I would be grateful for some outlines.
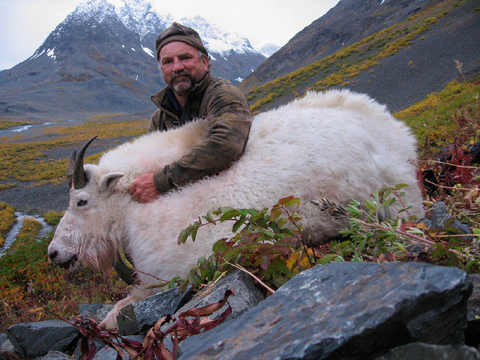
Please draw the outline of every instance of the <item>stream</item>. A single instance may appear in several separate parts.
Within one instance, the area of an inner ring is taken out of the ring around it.
[[[0,130],[0,137],[22,135],[22,140],[30,138],[42,133],[42,130],[51,126],[61,126],[63,127],[68,126],[72,126],[84,123],[85,119],[74,119],[58,120],[54,121],[42,120],[45,122],[40,122],[32,124],[15,126],[6,129]]]
[[[5,240],[6,240],[4,246],[0,248],[0,257],[4,256],[6,251],[15,241],[17,236],[22,228],[24,220],[27,218],[32,218],[42,224],[42,228],[39,233],[37,237],[38,238],[44,237],[48,235],[53,228],[45,222],[44,218],[39,215],[30,215],[23,213],[19,212],[15,212],[15,216],[17,216],[17,223],[12,227],[7,236]]]

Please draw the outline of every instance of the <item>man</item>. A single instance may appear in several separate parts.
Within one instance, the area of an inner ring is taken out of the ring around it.
[[[162,131],[180,126],[196,118],[205,118],[209,124],[209,131],[201,146],[197,147],[189,154],[168,165],[156,173],[147,173],[139,175],[129,189],[133,199],[142,203],[151,202],[162,194],[180,186],[207,176],[216,174],[226,169],[243,154],[253,119],[246,100],[242,93],[228,81],[212,77],[209,68],[209,55],[197,32],[190,28],[174,22],[171,27],[162,32],[156,40],[156,51],[166,88],[152,96],[152,100],[159,108],[153,114],[149,131]]]

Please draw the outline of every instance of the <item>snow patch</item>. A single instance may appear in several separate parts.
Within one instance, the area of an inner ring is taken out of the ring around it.
[[[43,49],[40,53],[36,54],[35,54],[29,59],[33,59],[32,60],[37,58],[40,57],[44,52],[45,54],[45,49]]]
[[[56,60],[56,57],[54,53],[55,47],[52,49],[48,49],[47,51],[47,55],[54,60]]]
[[[141,45],[144,52],[151,56],[151,57],[156,58],[156,54],[150,49]]]

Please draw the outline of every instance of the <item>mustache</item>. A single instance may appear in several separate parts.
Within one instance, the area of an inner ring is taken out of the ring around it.
[[[171,76],[171,79],[170,80],[172,81],[176,79],[177,77],[186,76],[190,78],[191,78],[189,73],[187,71],[183,70],[182,71],[175,73],[174,72]]]

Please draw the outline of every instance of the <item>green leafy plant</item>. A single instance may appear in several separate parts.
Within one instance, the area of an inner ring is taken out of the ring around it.
[[[279,200],[277,204],[270,209],[265,208],[261,210],[222,208],[206,215],[181,232],[178,242],[183,243],[189,238],[195,241],[198,229],[207,225],[226,222],[233,222],[232,229],[236,234],[232,239],[221,239],[214,244],[213,249],[214,254],[207,258],[202,258],[196,268],[191,273],[184,283],[190,283],[198,285],[206,281],[215,281],[221,274],[232,266],[237,265],[249,271],[262,281],[268,283],[273,287],[277,288],[283,284],[299,272],[318,263],[317,254],[308,249],[302,232],[302,228],[298,223],[300,216],[292,208],[299,205],[300,199],[293,197],[288,197]]]
[[[324,212],[335,218],[348,218],[349,227],[341,231],[343,238],[310,248],[298,223],[300,216],[292,207],[299,205],[300,199],[293,197],[283,198],[269,210],[240,209],[222,208],[203,217],[181,232],[178,240],[180,244],[190,238],[195,241],[198,230],[204,226],[231,221],[235,236],[218,240],[213,247],[213,256],[200,259],[198,265],[183,282],[183,286],[189,283],[198,286],[206,282],[215,281],[232,266],[237,267],[247,272],[271,292],[300,272],[316,265],[322,265],[332,261],[378,262],[391,261],[426,261],[434,264],[456,266],[471,272],[480,272],[479,260],[480,252],[476,242],[469,243],[452,233],[452,228],[447,224],[443,229],[429,229],[424,222],[410,217],[402,199],[405,194],[402,190],[406,185],[400,184],[395,186],[385,187],[372,194],[372,198],[361,203],[357,201],[351,201],[347,207],[327,199],[311,201],[319,207],[319,212]],[[397,208],[402,217],[382,219],[380,215],[382,211],[391,206]],[[474,229],[474,237],[480,231]]]

